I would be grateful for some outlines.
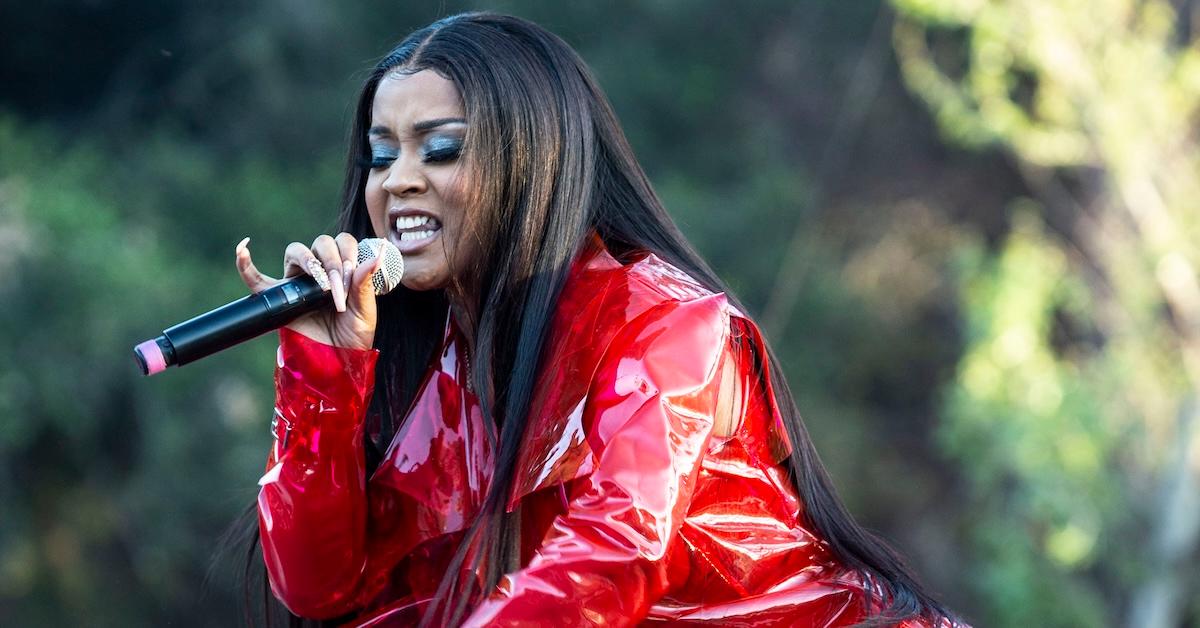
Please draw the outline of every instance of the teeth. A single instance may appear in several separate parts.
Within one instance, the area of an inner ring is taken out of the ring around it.
[[[396,219],[396,228],[398,231],[418,227],[430,222],[431,218],[428,216],[401,216]]]
[[[424,230],[426,231],[404,232],[400,233],[400,239],[402,242],[419,240],[430,237],[436,232],[432,230]]]

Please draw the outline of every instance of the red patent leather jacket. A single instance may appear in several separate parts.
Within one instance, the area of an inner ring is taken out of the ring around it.
[[[753,366],[752,355],[766,356],[757,326],[724,299],[652,254],[623,266],[594,237],[573,265],[549,335],[509,506],[522,505],[523,568],[506,576],[496,591],[474,608],[466,625],[649,625],[830,626],[851,624],[862,618],[863,584],[833,559],[825,543],[803,525],[800,504],[782,463],[788,448],[769,383]],[[320,619],[355,613],[354,626],[408,625],[418,621],[470,519],[477,513],[491,478],[493,455],[475,396],[464,387],[463,338],[450,320],[442,347],[380,466],[367,478],[364,468],[363,429],[378,351],[341,350],[282,329],[276,374],[276,440],[260,483],[260,525],[266,564],[274,594],[296,614]]]

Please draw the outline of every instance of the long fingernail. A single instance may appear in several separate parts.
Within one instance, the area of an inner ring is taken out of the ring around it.
[[[235,248],[235,250],[241,249],[247,247],[250,240],[249,236],[242,239]]]
[[[335,308],[338,312],[345,312],[345,290],[340,271],[336,270],[330,270],[329,274],[332,285],[332,291]]]
[[[350,260],[343,260],[343,267],[342,276],[344,288],[348,293],[351,284],[354,267]]]
[[[307,268],[322,289],[327,291],[331,289],[329,279],[325,270],[318,260],[314,259],[309,259],[306,263]]]

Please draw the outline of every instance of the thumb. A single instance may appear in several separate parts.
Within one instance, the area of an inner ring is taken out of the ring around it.
[[[235,250],[235,262],[242,280],[252,292],[256,294],[276,284],[276,280],[261,273],[252,260],[248,245],[250,238],[246,237],[240,241]]]
[[[381,266],[383,260],[382,256],[377,256],[369,263],[359,264],[352,273],[351,284],[348,294],[347,305],[352,308],[364,318],[369,314],[372,319],[375,313],[376,297],[371,277]]]

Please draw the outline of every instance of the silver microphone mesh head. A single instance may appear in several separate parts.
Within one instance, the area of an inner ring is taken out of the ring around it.
[[[379,296],[386,294],[399,285],[404,271],[404,265],[402,255],[395,245],[385,239],[375,238],[367,238],[358,242],[358,264],[373,263],[377,256],[383,256],[383,262],[379,269],[372,275],[371,279],[375,294]]]

